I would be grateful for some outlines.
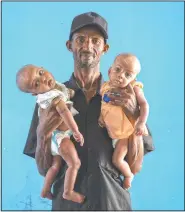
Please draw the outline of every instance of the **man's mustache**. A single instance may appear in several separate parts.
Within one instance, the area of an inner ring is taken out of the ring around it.
[[[80,57],[83,53],[84,54],[91,56],[94,56],[94,53],[89,51],[81,51],[80,53]]]

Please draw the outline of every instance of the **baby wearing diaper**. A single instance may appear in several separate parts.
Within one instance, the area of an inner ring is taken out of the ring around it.
[[[64,186],[63,198],[69,200],[79,203],[83,203],[85,196],[79,193],[74,191],[74,187],[78,171],[80,167],[80,161],[77,152],[73,143],[70,139],[71,134],[79,144],[83,147],[84,139],[79,130],[73,116],[79,113],[74,109],[73,104],[70,100],[71,97],[74,96],[74,91],[68,88],[63,84],[56,82],[52,74],[43,68],[32,65],[26,65],[18,71],[16,78],[16,82],[19,89],[24,92],[29,93],[36,96],[37,102],[39,106],[39,111],[45,109],[51,105],[53,100],[59,96],[60,100],[55,106],[57,111],[63,121],[59,127],[54,131],[52,132],[51,145],[51,152],[53,156],[53,160],[52,165],[49,169],[45,177],[44,185],[42,190],[41,195],[44,198],[52,199],[51,187],[60,169],[62,160],[61,161],[61,157],[63,158],[68,166],[65,177]]]

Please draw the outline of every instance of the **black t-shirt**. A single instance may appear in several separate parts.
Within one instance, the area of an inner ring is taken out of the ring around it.
[[[62,168],[59,176],[55,181],[53,189],[54,198],[52,202],[52,210],[131,210],[131,201],[129,192],[123,189],[122,186],[123,182],[117,169],[113,166],[112,161],[113,148],[111,140],[105,128],[101,128],[98,124],[98,119],[100,114],[101,102],[101,98],[98,88],[96,95],[87,103],[84,93],[78,86],[73,75],[65,84],[69,88],[75,90],[75,95],[73,99],[74,107],[79,113],[74,117],[80,131],[83,135],[85,140],[83,148],[76,142],[74,142],[81,164],[75,185],[75,191],[79,192],[85,195],[86,199],[84,203],[80,204],[65,200],[62,198],[66,165],[66,163]],[[37,114],[38,106],[36,105],[27,141],[23,153],[34,158],[37,140],[36,137],[36,130],[38,123],[38,118]],[[144,148],[146,153],[154,150],[153,143],[151,135],[144,137]],[[100,85],[102,84],[102,80],[100,80]]]

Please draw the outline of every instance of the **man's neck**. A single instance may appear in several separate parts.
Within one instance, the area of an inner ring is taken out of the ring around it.
[[[81,88],[83,88],[87,90],[91,89],[96,86],[97,88],[97,83],[96,83],[100,75],[99,66],[98,64],[95,68],[81,68],[75,67],[74,75],[77,81]]]

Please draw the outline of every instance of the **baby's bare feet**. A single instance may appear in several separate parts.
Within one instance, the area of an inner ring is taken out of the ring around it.
[[[124,177],[123,186],[123,188],[127,190],[131,187],[131,183],[134,177],[133,173],[131,176],[132,177]]]
[[[82,203],[84,201],[85,197],[86,196],[82,195],[81,194],[74,191],[70,191],[72,192],[64,192],[63,194],[63,198],[69,200],[74,201],[72,202]]]
[[[53,198],[53,196],[50,190],[43,189],[41,193],[41,197],[44,198],[48,198],[46,199],[52,200]]]

